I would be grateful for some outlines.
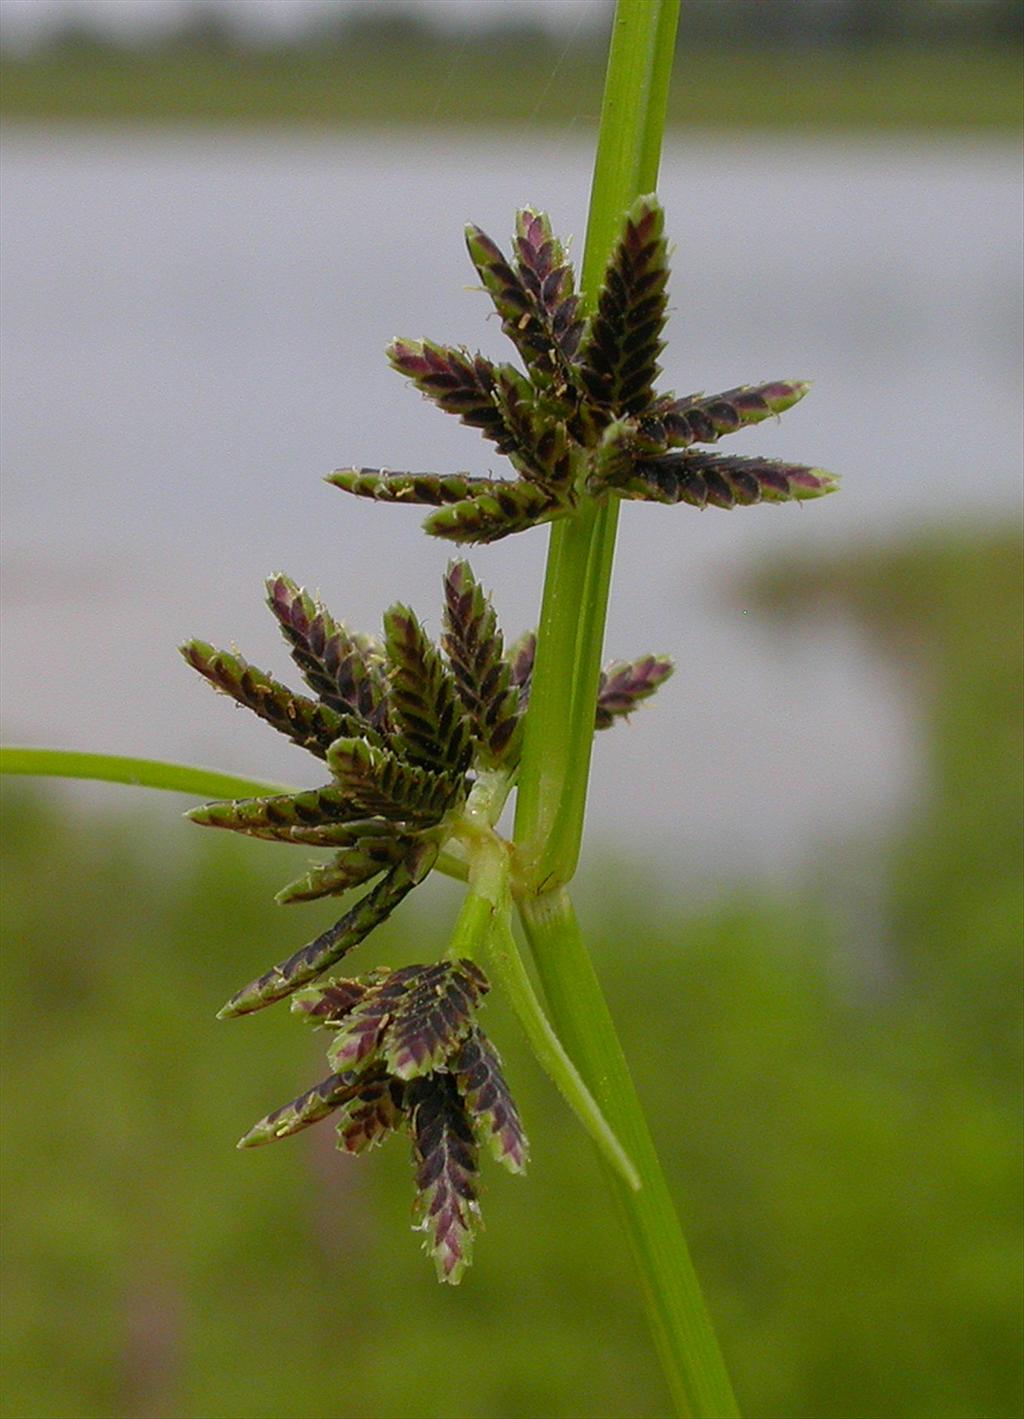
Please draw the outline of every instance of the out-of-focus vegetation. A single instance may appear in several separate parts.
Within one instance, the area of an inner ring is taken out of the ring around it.
[[[580,11],[591,23],[562,38],[508,9],[493,8],[503,18],[477,29],[444,30],[410,7],[392,5],[324,11],[324,19],[269,44],[240,29],[229,5],[200,7],[170,30],[140,33],[131,45],[76,19],[32,49],[8,48],[0,68],[0,107],[5,116],[25,120],[286,123],[346,127],[389,124],[413,128],[597,124],[606,57],[606,36],[599,5]],[[668,118],[672,126],[820,129],[1018,130],[1020,118],[1020,0],[871,0],[730,0],[688,0]]]
[[[250,1122],[316,1078],[321,1046],[282,1009],[225,1026],[212,1013],[237,983],[316,926],[313,907],[294,919],[268,901],[291,863],[287,850],[133,820],[63,821],[53,794],[8,793],[4,858],[6,1413],[12,1419],[249,1419],[332,1415],[504,1419],[657,1416],[669,1411],[591,1148],[531,1062],[499,1000],[486,1007],[535,1144],[526,1182],[490,1172],[477,1262],[460,1291],[438,1287],[409,1230],[410,1164],[398,1142],[363,1160],[334,1155],[329,1122],[255,1155],[231,1147]],[[896,842],[852,844],[826,861],[816,887],[799,896],[750,889],[690,911],[641,864],[609,870],[584,904],[584,918],[674,1184],[745,1413],[764,1419],[1004,1419],[1020,1410],[1020,801],[1019,550],[1014,538],[961,536],[765,577],[761,600],[784,611],[835,595],[903,667],[919,706],[928,787]],[[432,926],[405,908],[353,965],[431,958],[442,950],[457,891],[440,883]]]

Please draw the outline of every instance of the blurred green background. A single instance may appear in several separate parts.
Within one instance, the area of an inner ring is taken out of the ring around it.
[[[621,1238],[589,1146],[531,1059],[500,999],[489,999],[485,1020],[503,1054],[534,1148],[525,1182],[485,1166],[485,1223],[474,1267],[460,1290],[439,1288],[410,1228],[411,1166],[401,1141],[361,1161],[336,1156],[329,1122],[277,1147],[239,1154],[232,1144],[255,1119],[320,1076],[322,1050],[282,1009],[227,1026],[213,1012],[243,980],[333,915],[330,905],[283,916],[270,900],[295,864],[285,849],[184,831],[174,797],[150,802],[112,789],[92,800],[22,783],[4,786],[4,1411],[12,1419],[434,1419],[653,1419],[669,1412]],[[579,888],[581,914],[665,1161],[747,1419],[1010,1419],[1021,1412],[1021,562],[1019,535],[995,518],[750,567],[743,606],[800,630],[809,607],[837,607],[888,662],[917,723],[921,785],[899,824],[831,845],[794,880],[709,890],[695,904],[627,847],[614,860],[590,854]],[[597,114],[603,61],[601,24],[558,30],[538,25],[536,7],[502,7],[511,23],[459,37],[456,86],[447,86],[452,42],[435,15],[414,7],[306,7],[312,20],[292,36],[244,36],[227,6],[178,6],[173,25],[132,38],[95,20],[102,6],[52,5],[55,23],[38,34],[12,28],[0,75],[0,111],[24,124],[176,122],[333,125],[577,125]],[[712,129],[877,130],[949,138],[1008,135],[1019,123],[1019,6],[1012,3],[792,3],[684,4],[683,70],[673,92],[672,122]],[[452,884],[431,882],[354,960],[352,968],[436,957],[459,898]]]
[[[409,1160],[398,1140],[363,1161],[334,1156],[329,1123],[255,1155],[230,1146],[248,1123],[320,1075],[318,1047],[282,1010],[225,1027],[212,1011],[265,957],[278,930],[269,897],[289,868],[276,845],[200,839],[149,818],[63,813],[53,795],[8,789],[5,816],[6,1413],[17,1416],[480,1416],[654,1416],[668,1413],[619,1234],[588,1145],[532,1062],[499,1000],[486,1011],[531,1132],[535,1157],[525,1182],[489,1169],[477,1263],[460,1291],[437,1287],[409,1229]],[[746,1415],[1006,1419],[1019,1412],[1020,1240],[1020,554],[1015,536],[972,534],[765,572],[756,592],[765,611],[784,616],[826,589],[903,665],[916,693],[929,786],[904,830],[890,840],[848,845],[859,891],[880,898],[884,962],[865,961],[854,913],[837,910],[827,868],[801,891],[739,892],[690,909],[638,862],[593,865],[582,893],[584,920],[663,1152]],[[361,953],[362,961],[428,959],[442,950],[455,890],[441,883],[427,919],[407,908]]]

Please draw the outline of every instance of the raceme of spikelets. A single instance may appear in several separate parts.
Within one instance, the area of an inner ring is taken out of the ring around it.
[[[319,787],[281,795],[207,804],[187,815],[199,824],[331,852],[278,893],[280,903],[308,901],[369,888],[328,930],[239,990],[220,1012],[223,1017],[249,1014],[290,995],[295,1008],[332,1033],[329,1077],[261,1122],[242,1140],[245,1147],[290,1135],[333,1112],[338,1114],[339,1148],[360,1153],[401,1127],[412,1137],[418,1195],[417,1216],[442,1281],[457,1282],[469,1260],[479,1213],[475,1180],[481,1143],[515,1172],[525,1167],[527,1144],[495,1050],[472,1016],[489,985],[480,967],[462,959],[310,985],[366,938],[429,873],[456,829],[474,785],[483,774],[511,777],[518,762],[536,639],[527,634],[507,652],[492,604],[466,562],[451,563],[444,579],[444,625],[439,647],[432,642],[410,608],[396,604],[385,613],[382,639],[356,635],[292,580],[280,574],[267,582],[269,604],[311,695],[297,693],[239,656],[194,639],[182,647],[184,658],[218,690],[252,711],[324,764],[330,779]],[[650,655],[609,666],[601,679],[594,729],[608,728],[652,694],[673,671],[669,659]]]
[[[535,525],[573,515],[584,501],[611,497],[719,508],[814,498],[835,490],[837,478],[821,469],[776,460],[711,453],[697,447],[787,410],[804,396],[809,386],[800,380],[740,386],[713,396],[696,394],[681,398],[655,390],[667,311],[668,257],[662,210],[655,197],[646,195],[633,204],[611,254],[592,314],[585,316],[564,245],[553,235],[547,217],[528,208],[518,212],[510,259],[475,225],[466,230],[470,258],[525,368],[495,363],[481,354],[427,340],[395,339],[387,351],[392,365],[433,402],[482,434],[513,465],[515,480],[349,467],[332,473],[327,480],[349,493],[382,501],[434,507],[423,526],[433,535],[457,542],[492,542]]]

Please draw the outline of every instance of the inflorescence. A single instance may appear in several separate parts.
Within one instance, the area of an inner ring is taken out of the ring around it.
[[[474,1016],[490,985],[479,965],[463,956],[312,984],[357,946],[440,863],[466,877],[482,837],[495,844],[494,824],[516,780],[536,642],[528,634],[507,651],[493,608],[466,562],[456,561],[445,574],[444,634],[436,647],[410,608],[396,604],[385,614],[382,640],[355,634],[285,575],[268,581],[268,602],[312,697],[295,692],[238,656],[192,640],[183,655],[213,686],[251,710],[327,766],[329,782],[300,792],[207,805],[190,813],[193,822],[331,852],[283,889],[277,899],[289,904],[370,889],[316,939],[239,990],[220,1015],[245,1015],[290,995],[294,1009],[329,1036],[329,1076],[255,1125],[239,1144],[245,1148],[285,1137],[334,1114],[340,1150],[361,1153],[401,1128],[411,1135],[417,1188],[416,1215],[442,1281],[457,1282],[469,1260],[478,1217],[478,1153],[483,1146],[514,1173],[524,1170],[529,1148],[496,1051]],[[526,370],[426,340],[394,340],[390,363],[438,406],[479,431],[513,465],[514,480],[348,468],[328,478],[347,492],[381,501],[431,506],[425,530],[455,542],[492,542],[537,524],[574,516],[584,504],[613,498],[722,507],[813,498],[834,490],[837,480],[823,470],[768,459],[719,455],[696,448],[790,408],[808,391],[805,382],[779,381],[680,399],[654,390],[666,316],[668,265],[661,207],[645,196],[628,213],[591,314],[585,312],[565,250],[540,212],[519,212],[511,260],[476,226],[466,230],[470,257]],[[651,655],[606,668],[596,698],[595,729],[606,729],[652,694],[673,670],[669,659]]]

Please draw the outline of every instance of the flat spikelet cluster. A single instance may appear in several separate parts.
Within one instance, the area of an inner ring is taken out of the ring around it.
[[[490,985],[484,974],[472,961],[462,960],[391,970],[381,967],[362,979],[339,979],[295,995],[292,1008],[331,1036],[327,1052],[332,1073],[301,1095],[263,1118],[241,1139],[239,1147],[253,1147],[288,1137],[333,1114],[339,1150],[353,1155],[366,1152],[400,1130],[411,1138],[417,1193],[414,1215],[440,1280],[456,1285],[469,1262],[480,1215],[477,1183],[480,1149],[485,1148],[512,1173],[524,1172],[528,1156],[528,1144],[495,1049],[472,1015]]]
[[[321,786],[289,794],[208,804],[188,814],[195,823],[328,852],[278,893],[278,902],[290,904],[367,889],[326,931],[240,989],[221,1010],[222,1017],[249,1014],[288,996],[310,1022],[330,1032],[330,1075],[261,1121],[242,1140],[246,1148],[291,1135],[329,1115],[336,1115],[339,1149],[360,1154],[401,1128],[412,1140],[417,1186],[416,1214],[442,1281],[457,1282],[469,1260],[479,1216],[476,1180],[481,1146],[514,1172],[524,1170],[528,1146],[497,1055],[472,1014],[490,986],[481,969],[468,960],[419,965],[309,986],[356,947],[429,874],[445,845],[456,845],[473,788],[483,777],[510,787],[520,754],[523,717],[528,705],[535,640],[528,634],[508,651],[491,602],[466,562],[456,561],[446,570],[441,644],[435,646],[410,608],[397,604],[386,611],[380,640],[353,632],[292,580],[280,574],[267,582],[268,603],[310,694],[298,693],[237,655],[194,640],[181,647],[184,657],[208,682],[313,755],[330,776]],[[602,679],[594,728],[607,728],[651,694],[673,669],[663,656],[610,665]]]
[[[425,340],[396,339],[389,348],[390,363],[434,403],[480,433],[513,465],[513,480],[361,468],[338,469],[327,480],[356,496],[434,507],[423,525],[430,534],[457,542],[492,542],[534,525],[572,515],[584,499],[622,498],[720,508],[813,498],[834,490],[837,479],[821,469],[774,460],[711,453],[695,448],[787,410],[808,392],[804,381],[778,381],[682,398],[655,390],[667,311],[668,262],[662,209],[654,196],[638,198],[612,251],[592,315],[585,316],[564,245],[553,235],[547,217],[528,208],[518,213],[510,258],[475,225],[465,234],[470,258],[525,368],[495,363],[478,353]]]

